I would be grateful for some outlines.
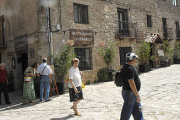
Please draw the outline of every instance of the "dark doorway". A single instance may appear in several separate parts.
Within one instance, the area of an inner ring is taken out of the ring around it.
[[[119,51],[120,55],[120,65],[123,65],[126,61],[126,54],[130,52],[132,52],[132,48],[130,47],[120,47],[119,49],[120,53]]]
[[[150,57],[153,56],[153,44],[151,43],[150,45],[151,49],[150,53]],[[149,63],[153,69],[153,60],[149,60]]]
[[[0,55],[0,64],[2,62],[1,59],[1,52]]]
[[[22,66],[22,75],[24,79],[24,72],[28,66],[28,53],[22,53],[22,56],[21,54],[22,57],[21,58],[22,62],[21,60]]]

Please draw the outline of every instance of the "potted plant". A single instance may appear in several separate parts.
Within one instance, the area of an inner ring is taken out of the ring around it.
[[[54,55],[53,54],[53,59],[55,72],[59,80],[58,79],[59,83],[58,81],[57,83],[59,94],[64,94],[64,84],[65,76],[68,72],[68,71],[72,65],[71,64],[71,59],[75,57],[74,50],[74,48],[69,46],[64,46],[64,50],[60,50],[58,54]]]
[[[174,51],[171,47],[168,41],[165,41],[162,45],[165,56],[168,58],[168,66],[172,65],[171,64],[171,60],[174,54]]]
[[[180,46],[177,41],[176,43],[175,41],[174,50],[174,64],[180,64]]]
[[[141,43],[137,50],[139,65],[139,71],[142,72],[147,72],[151,70],[151,65],[149,64],[149,60],[151,60],[155,58],[154,54],[153,56],[150,56],[151,48],[150,43],[142,42]]]
[[[108,44],[109,45],[105,47],[107,48],[100,48],[100,50],[99,51],[105,62],[107,63],[108,67],[109,75],[111,80],[113,80],[113,76],[112,71],[113,73],[112,67],[113,66],[111,66],[114,60],[114,58],[116,54],[115,51],[116,53],[115,48],[115,44],[111,42]]]

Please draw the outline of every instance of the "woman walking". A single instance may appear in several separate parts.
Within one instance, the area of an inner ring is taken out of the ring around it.
[[[74,110],[75,114],[75,115],[80,116],[82,115],[78,112],[77,107],[77,105],[80,101],[81,100],[83,99],[83,95],[81,87],[81,72],[80,72],[78,67],[79,63],[79,60],[76,58],[74,58],[71,60],[72,66],[69,71],[69,90],[70,98],[70,102],[73,102],[73,106],[70,108]]]
[[[24,81],[23,88],[23,104],[25,104],[25,100],[27,100],[30,102],[28,103],[33,103],[33,98],[34,100],[36,96],[35,95],[34,84],[34,80],[36,77],[36,73],[37,63],[34,63],[30,66],[32,67],[29,67],[25,70],[24,75],[24,77],[28,77],[29,79],[29,81]]]

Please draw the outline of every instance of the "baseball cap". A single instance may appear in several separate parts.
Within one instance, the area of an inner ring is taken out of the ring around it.
[[[139,57],[134,53],[131,52],[126,54],[126,59],[133,60]]]

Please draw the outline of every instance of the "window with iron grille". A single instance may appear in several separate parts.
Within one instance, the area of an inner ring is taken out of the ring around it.
[[[76,4],[74,3],[73,7],[74,5],[74,22],[77,23],[88,24],[89,23],[88,16],[88,6],[86,5]]]
[[[173,4],[174,6],[178,6],[178,0],[173,0]]]
[[[147,25],[148,27],[152,27],[152,19],[151,15],[147,15]]]
[[[120,65],[123,65],[126,61],[126,54],[130,52],[132,52],[132,48],[130,47],[120,47],[119,49],[120,53],[119,51],[120,55]]]
[[[5,46],[5,25],[4,16],[0,16],[0,46]]]
[[[122,9],[118,8],[117,13],[118,11],[118,19],[119,33],[122,35],[129,35],[129,30],[128,17],[127,10],[126,9]]]
[[[77,58],[80,60],[79,67],[80,70],[90,70],[91,68],[91,61],[90,48],[75,48],[74,50]]]

